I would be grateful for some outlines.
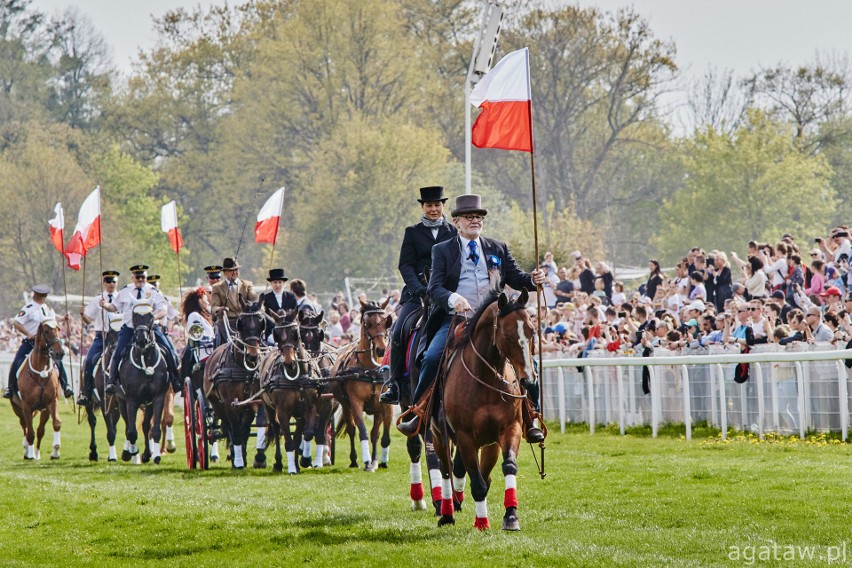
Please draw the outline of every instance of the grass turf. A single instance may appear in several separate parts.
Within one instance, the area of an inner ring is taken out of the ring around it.
[[[341,450],[336,466],[295,476],[272,473],[271,469],[234,472],[222,461],[207,472],[189,472],[184,463],[181,415],[176,415],[177,454],[167,455],[161,465],[108,464],[102,420],[97,428],[101,462],[88,463],[88,427],[63,407],[62,458],[49,461],[51,433],[45,435],[40,463],[23,461],[20,429],[8,405],[0,415],[0,566],[112,565],[220,566],[225,565],[276,566],[293,563],[320,565],[445,566],[619,566],[706,565],[783,564],[786,546],[812,546],[813,560],[794,564],[826,566],[827,553],[839,561],[852,562],[852,544],[849,540],[850,446],[829,441],[759,443],[744,437],[723,443],[712,437],[686,442],[675,434],[652,440],[639,430],[624,438],[605,431],[590,436],[581,426],[563,435],[553,426],[547,444],[547,478],[539,480],[528,445],[522,447],[518,485],[522,532],[501,532],[503,481],[498,465],[489,499],[492,530],[482,534],[473,529],[473,503],[469,493],[455,526],[438,529],[431,509],[413,514],[408,505],[408,464],[402,438],[394,433],[390,469],[371,473],[349,469]],[[760,552],[769,551],[769,562],[761,562]],[[120,429],[118,450],[124,438]]]

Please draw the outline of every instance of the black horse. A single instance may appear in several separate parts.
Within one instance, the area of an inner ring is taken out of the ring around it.
[[[236,331],[227,344],[219,346],[207,360],[204,370],[203,390],[215,414],[221,421],[223,431],[230,444],[231,452],[232,468],[241,469],[245,468],[246,446],[256,412],[254,405],[239,405],[235,403],[252,398],[259,390],[258,370],[260,362],[261,348],[261,340],[265,327],[266,318],[260,303],[248,304],[240,297],[243,313],[237,318]]]
[[[98,461],[98,456],[95,432],[98,411],[102,412],[107,431],[107,439],[109,446],[109,452],[108,461],[112,462],[117,461],[115,442],[120,411],[115,395],[105,395],[104,391],[105,379],[105,369],[109,369],[109,362],[114,350],[118,334],[117,330],[110,328],[105,332],[104,349],[100,359],[95,366],[94,376],[95,396],[89,397],[85,406],[89,426],[91,432],[89,461]]]
[[[125,424],[125,445],[122,455],[122,461],[130,461],[133,456],[138,454],[136,418],[139,407],[144,408],[142,427],[145,440],[145,449],[140,458],[144,464],[153,458],[154,464],[159,464],[161,457],[159,440],[161,435],[161,422],[166,393],[170,385],[166,360],[160,346],[156,343],[154,327],[154,314],[150,311],[143,313],[135,311],[132,315],[133,327],[133,340],[127,356],[119,365],[119,377],[122,388],[118,389],[119,409]]]
[[[328,374],[335,361],[335,354],[324,341],[325,335],[321,325],[325,313],[321,311],[317,314],[312,306],[306,304],[298,311],[299,331],[302,343],[308,354],[310,375],[317,389],[315,425],[311,428],[306,428],[303,444],[303,452],[300,465],[304,467],[322,468],[325,463],[325,455],[331,441],[332,433],[329,427],[333,416],[339,406],[334,398],[329,385]],[[311,463],[311,443],[313,437],[316,443],[315,457]]]

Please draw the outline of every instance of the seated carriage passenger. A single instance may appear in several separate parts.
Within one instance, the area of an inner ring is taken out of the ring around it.
[[[189,339],[183,353],[181,360],[182,376],[187,377],[191,376],[195,363],[205,360],[213,350],[215,335],[210,308],[209,295],[203,286],[190,291],[185,295],[182,305],[182,311],[186,332]]]

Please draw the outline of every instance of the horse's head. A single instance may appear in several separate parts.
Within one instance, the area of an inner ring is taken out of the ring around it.
[[[499,295],[497,303],[497,311],[495,323],[494,342],[501,355],[505,357],[514,369],[519,379],[527,379],[533,376],[533,339],[535,331],[531,317],[525,307],[528,300],[528,292],[524,289],[515,301],[510,300],[504,292]]]
[[[244,305],[242,314],[237,318],[236,330],[240,340],[245,346],[246,357],[253,363],[257,361],[260,353],[259,347],[265,326],[265,316],[260,303],[252,303],[250,304],[244,303],[241,298],[241,304]]]
[[[132,322],[134,330],[133,343],[140,349],[144,349],[153,344],[155,339],[154,330],[154,316],[152,307],[148,304],[138,304],[133,308],[132,318]]]
[[[54,318],[43,320],[39,326],[38,333],[41,339],[37,338],[37,346],[47,354],[48,351],[50,356],[57,364],[63,359],[65,353],[62,345],[62,341],[59,334],[59,326]],[[39,345],[39,340],[42,343]]]
[[[273,338],[286,365],[292,365],[296,358],[296,352],[300,343],[299,323],[296,317],[296,309],[289,310],[280,310],[276,313],[271,311],[268,313],[275,323],[273,334]]]
[[[324,315],[322,311],[317,315],[311,306],[299,310],[298,314],[299,330],[302,343],[311,354],[316,354],[320,352],[325,338],[324,331],[320,326]]]
[[[387,334],[392,325],[393,319],[392,315],[386,314],[384,310],[390,299],[386,299],[384,303],[380,304],[376,302],[369,302],[359,299],[361,306],[361,328],[362,340],[369,342],[370,354],[373,364],[379,365],[387,347]]]

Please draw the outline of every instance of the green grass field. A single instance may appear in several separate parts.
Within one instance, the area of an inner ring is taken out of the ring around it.
[[[481,534],[473,529],[473,504],[469,494],[455,526],[438,529],[431,511],[414,513],[409,510],[407,460],[401,436],[394,435],[390,469],[372,473],[348,469],[340,452],[337,466],[293,476],[272,473],[271,469],[234,472],[221,462],[205,473],[186,471],[180,422],[175,426],[179,449],[158,465],[107,464],[105,436],[99,423],[101,463],[88,463],[88,429],[65,407],[61,460],[49,461],[51,434],[46,434],[40,463],[23,461],[20,430],[6,402],[0,420],[0,566],[136,565],[179,566],[279,566],[290,564],[349,566],[593,566],[826,565],[852,562],[850,527],[850,446],[836,442],[755,443],[749,439],[720,444],[711,437],[687,442],[674,435],[654,439],[640,434],[623,437],[604,431],[592,436],[579,428],[563,435],[553,426],[547,445],[547,478],[539,480],[528,445],[522,448],[518,486],[522,529],[520,533],[501,532],[503,478],[497,470],[488,504],[493,531]],[[794,553],[814,555],[812,561],[784,561],[792,546],[811,547]]]

